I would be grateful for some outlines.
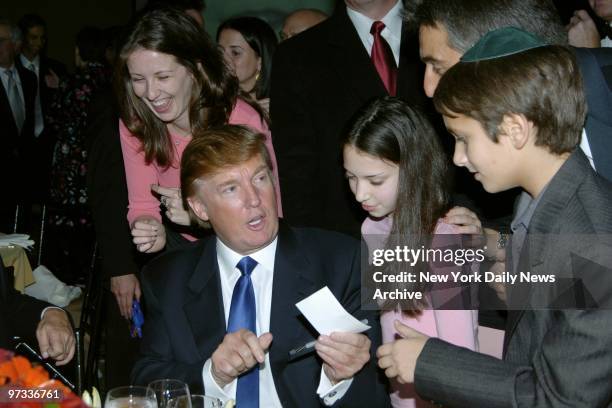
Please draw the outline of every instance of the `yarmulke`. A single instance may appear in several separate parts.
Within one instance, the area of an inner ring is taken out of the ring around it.
[[[543,40],[531,33],[515,27],[506,27],[499,29],[493,30],[484,35],[478,42],[465,53],[461,59],[462,62],[473,62],[498,58],[515,54],[532,49],[549,45]]]

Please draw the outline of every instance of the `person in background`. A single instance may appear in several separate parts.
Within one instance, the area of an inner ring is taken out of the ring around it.
[[[323,12],[317,9],[298,9],[287,15],[284,21],[280,34],[280,40],[284,41],[324,21],[328,16]]]
[[[65,78],[67,72],[64,65],[46,55],[47,35],[47,25],[44,19],[36,14],[26,14],[19,20],[18,24],[23,36],[23,42],[17,63],[35,74],[37,78],[38,87],[35,105],[35,119],[34,140],[29,149],[30,163],[36,176],[30,182],[32,191],[31,196],[33,204],[41,204],[47,201],[49,190],[51,164],[56,135],[48,125],[51,115],[51,105],[56,95],[61,79]]]
[[[17,26],[8,19],[0,16],[0,82],[2,86],[0,90],[0,121],[2,128],[2,136],[0,140],[0,170],[4,176],[4,187],[8,193],[4,195],[4,199],[0,200],[0,228],[2,232],[13,232],[14,221],[16,206],[29,202],[30,191],[31,186],[23,180],[32,177],[30,164],[28,160],[29,148],[34,139],[34,108],[37,91],[37,80],[35,74],[16,63],[17,50],[21,42],[21,33]]]
[[[129,376],[137,356],[140,339],[130,335],[129,320],[132,315],[132,305],[134,300],[141,301],[141,291],[138,277],[142,264],[149,259],[138,254],[133,243],[127,216],[129,201],[119,133],[119,110],[112,88],[108,87],[100,92],[96,98],[92,101],[88,115],[88,125],[86,130],[88,167],[87,172],[88,198],[91,209],[98,247],[99,272],[95,278],[102,282],[99,286],[104,287],[105,317],[104,325],[106,343],[105,362],[105,382],[107,389],[131,383]],[[104,36],[107,41],[107,57],[114,62],[118,54],[124,27],[117,27]],[[188,7],[198,6],[198,1],[188,2]]]
[[[85,279],[85,271],[89,265],[94,243],[92,224],[86,188],[87,156],[84,131],[88,124],[88,113],[91,102],[100,90],[110,86],[111,70],[105,65],[104,44],[101,30],[93,27],[84,27],[77,33],[75,51],[74,51],[76,71],[62,80],[49,109],[50,114],[48,125],[56,136],[51,175],[50,202],[52,206],[48,219],[49,223],[47,245],[49,249],[45,251],[45,263],[65,282],[73,282]]]
[[[578,47],[596,48],[601,47],[612,47],[612,40],[610,37],[612,33],[612,0],[589,0],[588,2],[595,15],[603,21],[604,34],[601,34],[596,23],[586,10],[576,10],[570,20],[567,26],[569,43],[573,46]]]
[[[268,135],[267,143],[271,157],[275,157],[267,125],[258,110],[239,97],[238,82],[226,65],[219,51],[199,25],[182,11],[172,8],[163,8],[147,12],[136,21],[128,31],[116,64],[115,87],[120,107],[121,120],[119,125],[129,198],[128,218],[134,242],[138,251],[148,253],[157,252],[168,246],[177,246],[196,239],[191,233],[189,215],[184,207],[179,186],[179,162],[185,147],[192,138],[192,132],[220,125],[228,122],[249,125]],[[167,222],[162,223],[162,206]]]
[[[217,41],[222,51],[226,62],[233,70],[239,81],[241,91],[256,101],[268,115],[271,80],[272,59],[278,42],[273,30],[265,21],[255,17],[238,17],[227,20],[220,25],[217,31]]]
[[[345,180],[341,160],[341,136],[348,122],[359,108],[374,98],[388,95],[397,96],[415,105],[422,105],[425,101],[422,89],[419,85],[421,64],[418,60],[416,33],[402,20],[404,3],[398,0],[346,0],[338,3],[334,12],[328,19],[288,41],[281,42],[276,52],[273,65],[271,103],[272,130],[278,158],[284,217],[294,225],[318,227],[347,233],[359,238],[360,226],[367,214],[355,202]]]
[[[356,199],[369,214],[362,226],[362,234],[371,255],[375,249],[392,249],[397,247],[420,248],[462,247],[460,234],[482,234],[479,218],[465,208],[457,207],[450,210],[450,195],[448,183],[448,166],[446,156],[431,125],[423,114],[396,98],[386,97],[374,101],[363,108],[349,127],[344,144],[343,154],[347,180]],[[471,307],[456,302],[463,294],[456,288],[429,291],[422,284],[377,284],[387,292],[400,288],[425,293],[424,300],[385,300],[380,302],[383,343],[393,342],[400,334],[395,326],[395,320],[431,336],[440,338],[458,346],[478,351],[478,318],[476,310],[459,310]],[[424,403],[415,393],[412,384],[401,384],[394,380],[391,383],[391,402],[394,407],[414,407]],[[420,263],[411,267],[397,262],[383,271],[389,275],[428,270],[439,275],[450,274],[449,266]],[[464,224],[450,224],[458,220]]]

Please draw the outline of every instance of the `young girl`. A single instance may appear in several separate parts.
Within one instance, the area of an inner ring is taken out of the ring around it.
[[[437,136],[425,117],[398,99],[385,97],[367,105],[357,116],[349,129],[343,151],[346,176],[356,199],[370,215],[362,225],[362,233],[371,253],[374,248],[393,248],[397,245],[418,248],[431,242],[431,247],[439,247],[443,240],[445,247],[451,241],[457,241],[453,235],[439,238],[433,234],[456,234],[479,231],[480,221],[467,209],[455,208],[449,212],[449,196],[447,186],[447,160],[439,144]],[[421,332],[473,350],[477,349],[477,312],[472,310],[436,310],[433,306],[437,305],[435,291],[421,301],[409,300],[387,300],[381,304],[381,323],[383,334],[383,343],[394,341],[398,335],[394,327],[396,320]],[[391,401],[394,407],[416,407],[425,404],[415,393],[412,384],[402,384],[392,381]],[[410,270],[405,263],[396,262],[388,265],[386,272],[393,273]],[[426,290],[420,283],[412,283],[405,288],[412,291]],[[413,270],[431,270],[433,266],[416,264]],[[453,225],[446,222],[445,215],[462,225]]]

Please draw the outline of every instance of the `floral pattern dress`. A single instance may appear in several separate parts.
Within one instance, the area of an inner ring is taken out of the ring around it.
[[[57,137],[53,155],[53,163],[51,175],[51,203],[62,211],[51,214],[49,220],[53,225],[71,227],[91,225],[91,218],[87,207],[86,174],[87,154],[85,146],[84,131],[87,124],[88,108],[93,97],[101,87],[110,86],[110,71],[100,63],[87,63],[87,65],[61,83],[59,91],[51,106],[48,121]]]

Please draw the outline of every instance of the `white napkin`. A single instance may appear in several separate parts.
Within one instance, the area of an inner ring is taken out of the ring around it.
[[[50,270],[43,265],[39,265],[33,272],[34,277],[36,281],[34,284],[30,285],[25,288],[25,293],[30,296],[46,301],[58,307],[65,307],[73,300],[79,297],[82,292],[81,288],[67,285],[55,277]]]
[[[0,235],[0,247],[5,247],[13,245],[19,246],[25,249],[30,249],[31,246],[34,245],[34,241],[30,239],[29,235],[25,234],[10,234],[6,235]]]

